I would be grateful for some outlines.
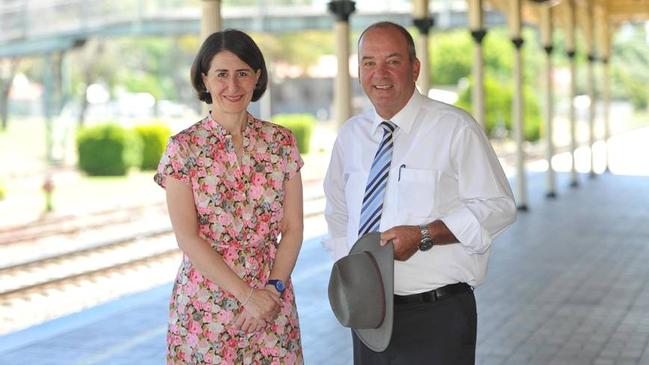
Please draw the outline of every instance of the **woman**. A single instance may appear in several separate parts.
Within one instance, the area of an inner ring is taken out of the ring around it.
[[[299,171],[303,163],[298,152],[295,139],[289,130],[255,118],[247,112],[248,103],[258,100],[266,90],[268,78],[263,55],[253,40],[240,30],[227,30],[213,34],[206,39],[194,61],[191,72],[192,82],[200,100],[212,105],[209,115],[170,139],[154,179],[165,189],[169,213],[178,244],[184,255],[171,296],[167,362],[172,364],[303,364],[298,319],[290,276],[295,264],[302,241],[302,185]]]

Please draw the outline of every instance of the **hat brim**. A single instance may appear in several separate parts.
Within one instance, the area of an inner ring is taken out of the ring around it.
[[[383,281],[383,286],[385,301],[385,317],[379,328],[363,329],[352,328],[359,338],[367,347],[376,352],[382,352],[387,348],[390,342],[393,326],[393,309],[394,263],[394,249],[391,241],[384,246],[380,246],[380,233],[376,232],[372,232],[365,235],[358,239],[350,251],[350,254],[362,252],[366,251],[371,253],[376,261]]]

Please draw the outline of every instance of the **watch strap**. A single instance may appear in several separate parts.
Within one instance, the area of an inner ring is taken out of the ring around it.
[[[281,295],[285,290],[286,288],[284,282],[278,279],[269,279],[266,284],[267,285],[272,285]]]
[[[421,224],[417,227],[419,227],[421,235],[421,239],[418,246],[419,250],[424,251],[426,251],[430,249],[434,244],[430,235],[427,224]]]

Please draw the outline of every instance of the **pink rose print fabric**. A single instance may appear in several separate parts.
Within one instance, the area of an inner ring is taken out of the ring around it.
[[[155,182],[164,188],[168,176],[192,186],[199,226],[199,234],[210,243],[234,272],[250,285],[257,288],[263,288],[268,279],[278,247],[279,224],[283,216],[284,183],[298,172],[303,165],[293,134],[287,129],[249,116],[243,132],[243,155],[239,164],[230,134],[209,116],[171,138],[154,177]],[[298,318],[293,290],[290,279],[282,298],[283,302],[279,316],[263,330],[252,334],[246,334],[233,328],[233,321],[242,309],[237,299],[200,274],[193,266],[187,257],[183,256],[172,293],[167,338],[167,364],[303,364]]]

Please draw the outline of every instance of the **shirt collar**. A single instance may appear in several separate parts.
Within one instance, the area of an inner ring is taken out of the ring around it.
[[[222,137],[231,136],[229,132],[220,124],[212,117],[212,113],[210,111],[204,121],[205,127],[217,136]],[[243,129],[242,134],[244,137],[249,135],[252,129],[254,128],[252,124],[256,124],[256,119],[249,113],[247,113],[247,122]]]
[[[423,102],[423,97],[415,87],[413,94],[405,106],[389,120],[396,125],[399,131],[403,131],[405,134],[409,133]],[[377,133],[378,130],[383,130],[378,126],[385,120],[374,110],[374,115],[372,127],[373,133]]]

